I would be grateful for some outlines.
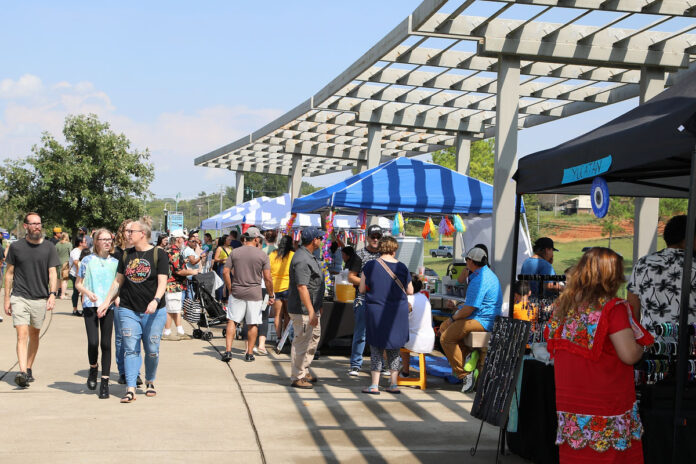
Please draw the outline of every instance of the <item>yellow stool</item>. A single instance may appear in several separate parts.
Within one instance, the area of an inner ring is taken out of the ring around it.
[[[420,375],[418,379],[413,378],[406,378],[399,376],[397,379],[397,385],[402,386],[418,386],[422,390],[426,390],[426,369],[425,354],[418,353],[419,361],[419,373]],[[400,352],[409,353],[410,351],[404,348],[401,348]]]

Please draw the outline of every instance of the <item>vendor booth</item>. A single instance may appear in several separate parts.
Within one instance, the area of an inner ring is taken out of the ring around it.
[[[680,197],[689,199],[686,237],[694,237],[696,215],[696,78],[692,75],[645,103],[595,130],[554,148],[519,159],[519,168],[516,174],[518,205],[523,193],[560,193],[597,195],[596,201],[610,201],[610,195],[641,197]],[[694,373],[690,368],[696,358],[693,348],[693,331],[679,329],[678,336],[673,336],[676,356],[661,359],[669,368],[668,375],[656,377],[637,388],[641,399],[640,411],[645,431],[643,442],[646,462],[695,462],[696,408]],[[545,366],[537,361],[526,361],[524,369],[517,436],[510,437],[511,449],[514,443],[526,448],[550,449],[554,426],[532,428],[534,421],[524,424],[524,417],[555,417],[555,404],[549,404],[548,396],[553,390],[553,366]],[[696,316],[696,308],[689,308],[689,297],[692,290],[689,278],[681,281],[681,302],[677,327],[688,328],[689,314],[693,323]],[[692,276],[692,260],[684,259],[683,275]],[[685,256],[693,256],[693,241],[686,239]],[[537,393],[547,391],[545,400]],[[637,374],[641,368],[643,361],[636,365]]]
[[[230,225],[230,219],[237,216],[243,216],[260,207],[261,204],[269,200],[269,197],[262,196],[232,207],[225,210],[211,217],[201,221],[200,229],[205,230],[220,230],[232,227],[239,224]]]

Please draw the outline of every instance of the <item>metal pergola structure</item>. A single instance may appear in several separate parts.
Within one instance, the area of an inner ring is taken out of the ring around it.
[[[313,176],[355,168],[369,169],[394,156],[412,156],[455,146],[458,172],[468,173],[470,141],[491,137],[496,138],[494,196],[495,213],[491,261],[499,276],[510,276],[515,196],[511,178],[516,169],[517,131],[631,98],[650,99],[682,74],[696,59],[696,0],[424,0],[411,14],[340,75],[313,96],[274,121],[243,138],[195,159],[195,165],[233,170],[242,184],[244,171],[288,175],[291,195],[296,198],[303,176]],[[647,253],[656,246],[657,202],[654,198],[637,200],[635,253]]]

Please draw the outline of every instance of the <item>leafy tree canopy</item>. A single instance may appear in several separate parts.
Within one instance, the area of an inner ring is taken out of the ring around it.
[[[142,199],[150,196],[149,186],[155,175],[148,150],[140,151],[131,149],[131,144],[125,135],[113,133],[108,123],[99,121],[96,115],[67,116],[63,132],[66,142],[64,146],[48,133],[43,133],[40,144],[32,147],[32,154],[21,160],[5,160],[5,164],[0,173],[0,190],[6,192],[6,196],[0,199],[0,208],[6,208],[18,212],[34,211],[40,214],[44,223],[60,225],[74,233],[78,227],[85,226],[89,228],[106,227],[115,229],[123,219],[141,216],[143,212]]]
[[[480,180],[487,183],[492,184],[494,177],[494,138],[484,140],[475,142],[471,144],[469,170],[469,176]],[[432,153],[432,158],[434,163],[450,169],[456,170],[456,160],[454,146],[449,148]]]

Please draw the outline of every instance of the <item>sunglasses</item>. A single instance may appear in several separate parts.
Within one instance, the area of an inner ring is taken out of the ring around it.
[[[382,238],[382,234],[372,234],[368,237],[371,239],[380,239]]]

